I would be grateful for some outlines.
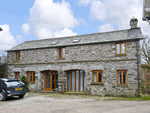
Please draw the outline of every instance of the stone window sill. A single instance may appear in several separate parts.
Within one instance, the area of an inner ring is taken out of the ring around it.
[[[58,60],[65,60],[65,58],[58,58]]]
[[[28,83],[34,84],[35,82],[36,81],[33,82],[29,81],[31,82],[28,81]]]
[[[128,85],[117,85],[117,87],[128,87]]]
[[[118,56],[127,56],[127,54],[115,54],[116,58]]]
[[[102,83],[91,83],[91,85],[105,85]]]
[[[13,62],[19,62],[21,60],[16,60]]]

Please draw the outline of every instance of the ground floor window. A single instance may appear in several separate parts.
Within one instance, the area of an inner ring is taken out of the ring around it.
[[[128,83],[127,75],[127,71],[125,70],[118,70],[117,73],[117,85],[127,85]]]
[[[33,71],[29,72],[26,72],[26,77],[28,82],[35,82],[35,72]]]
[[[19,77],[19,72],[15,72],[15,79],[17,79],[18,81]]]
[[[84,92],[86,87],[86,80],[84,79],[86,79],[85,75],[85,71],[81,70],[70,70],[72,71],[67,71],[67,90],[70,91],[75,91]]]
[[[52,71],[52,89],[54,89],[58,88],[58,72],[56,71]]]
[[[92,83],[103,83],[103,71],[98,70],[100,71],[96,70],[94,71],[92,71]]]

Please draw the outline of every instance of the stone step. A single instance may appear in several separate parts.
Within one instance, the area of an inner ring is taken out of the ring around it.
[[[68,92],[64,92],[64,94],[73,94],[84,95],[88,95],[84,92],[78,92],[66,91]]]
[[[54,93],[52,89],[52,91],[45,91],[43,90],[40,92],[45,93]]]

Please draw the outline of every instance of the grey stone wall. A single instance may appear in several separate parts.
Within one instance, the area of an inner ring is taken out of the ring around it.
[[[26,71],[35,71],[36,73],[36,79],[34,84],[29,85],[31,90],[35,90],[39,91],[43,90],[44,86],[44,76],[43,71],[46,70],[57,70],[58,72],[59,77],[58,78],[59,82],[58,84],[60,88],[59,91],[62,91],[62,85],[63,85],[62,81],[64,81],[66,77],[64,70],[79,69],[81,69],[85,71],[86,75],[86,93],[94,95],[109,95],[118,96],[118,95],[122,96],[126,95],[127,96],[135,96],[137,88],[138,88],[137,79],[137,66],[136,47],[136,43],[134,42],[126,42],[126,45],[127,55],[123,56],[115,56],[115,43],[111,43],[99,44],[90,45],[70,46],[66,47],[66,55],[65,59],[62,60],[58,59],[58,57],[57,48],[41,49],[24,51],[20,51],[20,61],[15,63],[14,59],[15,53],[13,52],[8,52],[8,74],[10,78],[15,76],[13,75],[14,71],[12,71],[16,68],[20,68],[21,70],[20,76],[22,76],[26,75]],[[128,76],[128,86],[117,86],[117,70],[127,70]],[[92,85],[92,70],[103,70],[103,80],[104,84],[102,85]]]
[[[88,45],[71,46],[65,47],[66,51],[66,55],[65,59],[62,60],[58,59],[58,52],[57,48],[50,48],[44,49],[30,50],[20,51],[20,61],[16,63],[19,63],[25,64],[30,63],[40,63],[55,62],[59,61],[62,62],[70,61],[68,62],[77,61],[101,60],[113,60],[130,59],[136,59],[136,46],[135,42],[126,42],[127,46],[126,51],[127,49],[127,54],[126,56],[116,57],[115,54],[115,43],[98,44]],[[8,52],[8,63],[15,63],[17,62],[14,62],[15,56],[15,52]]]

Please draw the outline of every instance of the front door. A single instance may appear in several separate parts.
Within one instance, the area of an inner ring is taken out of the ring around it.
[[[44,90],[50,91],[51,89],[52,91],[52,72],[50,71],[45,71],[44,84]]]

